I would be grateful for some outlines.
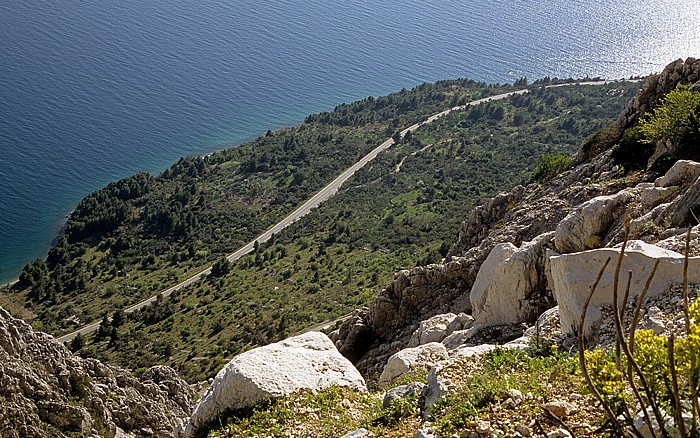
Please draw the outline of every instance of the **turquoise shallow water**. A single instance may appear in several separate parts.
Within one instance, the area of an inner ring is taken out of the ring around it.
[[[200,1],[124,0],[119,2],[67,0],[49,3],[37,0],[3,0],[0,9],[0,283],[16,276],[27,261],[44,255],[67,214],[83,196],[111,181],[141,171],[159,172],[183,155],[201,154],[253,138],[269,129],[300,123],[307,114],[330,109],[337,104],[445,78],[465,77],[492,82],[511,82],[519,76],[598,76],[613,78],[649,74],[680,57],[700,55],[700,10],[697,0],[636,0],[579,2],[567,0],[446,0],[430,2],[337,0]]]

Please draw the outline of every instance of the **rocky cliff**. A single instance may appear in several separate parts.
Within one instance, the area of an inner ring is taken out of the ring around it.
[[[418,327],[419,322],[437,314],[465,312],[474,315],[484,328],[517,323],[531,323],[545,310],[554,306],[556,302],[548,276],[548,252],[569,253],[614,245],[622,240],[623,221],[628,217],[632,222],[632,237],[655,241],[682,233],[692,219],[691,211],[700,209],[700,184],[690,165],[655,184],[654,180],[669,169],[654,162],[636,172],[624,168],[624,163],[616,164],[614,144],[668,93],[680,84],[687,84],[693,89],[700,88],[700,60],[689,58],[672,63],[661,73],[650,78],[642,84],[639,92],[623,111],[614,126],[588,140],[579,155],[580,164],[542,185],[532,184],[503,193],[474,209],[462,226],[457,239],[446,258],[440,263],[401,271],[368,308],[357,312],[331,335],[342,354],[356,360],[358,368],[371,379],[378,377],[389,357],[407,346],[411,335]],[[512,295],[498,297],[497,302],[515,301],[514,308],[499,310],[514,315],[516,319],[499,317],[483,311],[491,306],[486,289],[506,292],[514,288],[477,279],[486,262],[489,266],[483,277],[518,285]],[[505,342],[518,334],[512,330],[496,330],[494,341]],[[662,155],[653,150],[645,153],[654,156]],[[683,156],[672,155],[671,164]]]
[[[125,437],[172,437],[179,419],[188,415],[195,395],[193,390],[169,367],[153,366],[138,379],[125,370],[104,364],[94,359],[83,359],[74,355],[64,346],[49,335],[35,331],[25,322],[15,318],[0,307],[0,436],[10,438],[17,437],[78,436]]]

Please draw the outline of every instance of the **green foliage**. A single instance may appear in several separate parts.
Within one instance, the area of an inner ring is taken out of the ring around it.
[[[390,122],[391,128],[399,128],[410,125],[407,121],[415,122],[418,114],[425,114],[425,110],[441,110],[449,106],[453,106],[465,103],[469,100],[493,94],[504,87],[497,84],[488,84],[467,79],[437,81],[433,84],[422,84],[412,90],[403,89],[399,92],[376,98],[371,96],[365,99],[351,103],[345,103],[337,106],[334,111],[311,115],[306,118],[306,123],[318,123],[326,125],[347,126],[359,126],[379,122]],[[447,101],[447,106],[443,107]]]
[[[629,169],[638,169],[646,167],[650,158],[655,154],[655,162],[650,164],[658,168],[666,167],[672,162],[679,158],[692,159],[700,159],[700,148],[696,147],[700,139],[700,93],[689,90],[687,86],[680,85],[660,100],[656,107],[640,121],[638,125],[625,131],[619,142],[613,149],[613,158],[617,164],[621,164]]]
[[[639,127],[641,132],[644,136],[643,142],[654,144],[661,142],[666,142],[676,145],[683,143],[696,142],[700,137],[700,93],[690,91],[687,86],[680,85],[661,99],[661,103],[654,109],[653,114],[640,122]]]
[[[214,277],[220,277],[225,275],[229,273],[231,269],[231,264],[225,255],[219,259],[213,264],[210,275]]]
[[[623,166],[627,169],[642,169],[646,167],[648,160],[652,155],[654,151],[654,146],[647,143],[643,142],[644,136],[639,126],[627,129],[622,136],[618,144],[613,147],[612,156],[615,163]]]
[[[611,124],[600,129],[588,137],[581,146],[580,155],[583,161],[587,161],[592,159],[597,156],[602,152],[612,148],[622,138],[623,134],[622,129],[617,126],[617,124]]]
[[[83,398],[89,394],[89,384],[91,380],[87,375],[79,374],[75,372],[71,372],[69,376],[70,393],[72,397],[79,399]]]
[[[108,316],[105,314],[96,333],[95,338],[97,341],[101,341],[108,336],[111,330],[111,322]]]
[[[114,312],[112,319],[112,325],[115,327],[119,327],[125,322],[126,318],[126,316],[122,309],[120,309]]]
[[[280,399],[268,401],[258,406],[251,412],[234,413],[230,418],[221,420],[227,422],[207,435],[213,437],[283,437],[290,436],[290,431],[294,429],[294,436],[314,438],[333,438],[341,436],[354,427],[360,427],[356,412],[351,412],[347,407],[352,407],[364,413],[376,409],[377,405],[368,394],[334,386],[314,393],[306,391]]]
[[[674,418],[685,413],[693,418],[690,425],[696,436],[700,431],[700,425],[697,418],[691,416],[694,409],[690,403],[700,392],[700,358],[698,354],[700,350],[700,300],[696,300],[689,308],[689,331],[686,337],[675,339],[671,355],[669,340],[666,336],[655,335],[653,330],[640,330],[635,332],[633,357],[650,388],[651,400],[645,397],[645,405],[652,403],[667,413],[675,413]],[[607,354],[599,350],[585,352],[588,371],[595,387],[603,398],[604,402],[614,414],[622,414],[629,411],[636,412],[636,404],[627,375],[623,371],[627,369],[628,362],[624,356],[619,358],[611,354]],[[642,385],[639,376],[634,376],[634,382],[641,392]],[[681,413],[673,401],[677,398],[680,402]],[[677,424],[673,425],[671,419],[665,427],[677,428]],[[616,365],[619,360],[621,367]],[[674,373],[676,381],[674,386]]]
[[[522,350],[503,348],[498,348],[486,354],[482,360],[483,368],[465,377],[457,390],[438,402],[433,414],[434,424],[443,435],[449,436],[470,427],[496,404],[508,397],[507,393],[508,389],[517,389],[524,394],[530,392],[535,397],[549,398],[555,393],[578,391],[583,383],[577,373],[577,363],[565,354],[558,353],[543,357],[532,356]],[[539,414],[540,409],[534,400],[526,400],[509,416],[523,415],[531,418]]]
[[[542,419],[541,400],[559,399],[580,390],[582,384],[575,361],[562,353],[543,358],[533,357],[522,351],[500,348],[481,357],[465,358],[463,362],[451,361],[450,379],[457,387],[453,393],[439,401],[431,411],[430,425],[435,427],[441,436],[466,436],[475,429],[476,421],[485,418],[511,424],[527,424],[534,418],[546,424]],[[318,392],[306,391],[262,404],[250,412],[239,413],[210,432],[209,437],[246,437],[263,436],[278,437],[293,436],[313,438],[341,436],[350,431],[363,427],[376,437],[411,437],[417,429],[429,425],[423,421],[421,409],[424,400],[417,396],[396,400],[388,407],[383,407],[382,398],[386,388],[374,393],[365,393],[344,388],[332,387]],[[516,409],[504,410],[498,405],[509,397],[507,390],[516,389],[526,395]],[[412,375],[407,381],[425,381],[425,375]]]
[[[17,285],[18,288],[22,288],[33,287],[46,281],[48,270],[42,260],[38,259],[25,265],[19,277],[19,281]]]
[[[517,79],[516,79],[514,83],[514,86],[519,87],[527,87],[528,83],[528,78],[526,77],[522,77]]]
[[[70,345],[70,349],[72,352],[76,352],[83,348],[85,344],[85,340],[84,336],[80,333],[78,333],[71,341]]]
[[[396,425],[405,419],[412,417],[418,417],[420,414],[420,405],[423,400],[421,397],[415,396],[396,399],[387,407],[376,412],[375,416],[371,421],[371,425],[389,427]]]
[[[66,228],[66,235],[71,243],[88,237],[111,232],[127,219],[131,210],[130,204],[126,201],[137,199],[149,192],[153,177],[145,173],[140,173],[110,184],[104,188],[89,195],[81,201],[72,213]]]
[[[557,175],[571,166],[573,161],[568,155],[560,154],[556,154],[545,153],[542,156],[535,170],[532,174],[530,180],[537,182],[543,182]]]

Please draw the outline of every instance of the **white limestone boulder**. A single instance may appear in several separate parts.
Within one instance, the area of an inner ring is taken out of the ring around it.
[[[665,175],[656,179],[654,183],[655,187],[666,187],[686,185],[700,177],[700,163],[688,160],[677,160],[674,164],[666,173]]]
[[[545,248],[552,240],[555,233],[551,232],[540,235],[530,242],[524,243],[519,249],[510,243],[503,243],[495,246],[480,268],[470,293],[470,299],[475,327],[487,327],[499,325],[510,325],[532,320],[536,309],[531,306],[527,299],[539,288],[543,288],[545,280]]]
[[[457,316],[453,313],[448,313],[434,316],[421,322],[419,327],[412,335],[407,346],[414,347],[433,342],[439,342],[445,338],[448,326]]]
[[[285,396],[304,389],[322,390],[335,385],[362,391],[367,391],[364,379],[353,365],[337,351],[331,340],[324,334],[317,332],[310,332],[243,353],[232,359],[217,375],[206,393],[196,404],[184,432],[181,436],[190,437],[201,427],[228,411],[250,408],[267,398],[276,398]]]
[[[473,322],[473,317],[463,313],[458,314],[450,313],[434,316],[421,322],[419,327],[414,332],[409,340],[408,347],[414,347],[434,342],[440,342],[456,331],[470,328]]]
[[[437,362],[448,358],[447,348],[442,344],[435,342],[401,350],[390,357],[379,379],[379,384],[383,386],[392,382],[400,377],[413,371],[430,368]]]
[[[637,198],[639,192],[634,189],[625,189],[613,195],[596,197],[585,202],[567,215],[558,225],[555,232],[555,243],[557,250],[561,253],[569,253],[587,250],[601,246],[602,240],[616,220],[622,217],[628,204]]]
[[[620,247],[599,249],[550,257],[550,264],[553,292],[558,305],[562,334],[573,334],[579,325],[584,305],[591,287],[607,258],[611,260],[592,298],[586,317],[584,331],[588,336],[601,320],[600,306],[606,304],[610,305],[613,301],[613,289],[615,265],[620,253]],[[684,257],[680,254],[640,241],[635,240],[628,243],[622,264],[619,288],[619,300],[621,304],[626,285],[627,271],[633,271],[629,302],[633,302],[635,297],[640,294],[653,268],[655,261],[659,259],[659,265],[649,288],[648,297],[653,298],[658,296],[673,284],[682,282]],[[691,257],[689,261],[688,280],[692,283],[700,282],[700,257]]]

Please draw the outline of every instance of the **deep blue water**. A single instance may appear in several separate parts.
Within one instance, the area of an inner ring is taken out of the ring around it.
[[[183,155],[205,153],[250,139],[268,130],[298,123],[309,113],[332,109],[336,104],[440,79],[465,77],[492,82],[511,82],[519,76],[598,76],[616,78],[655,72],[674,59],[700,54],[700,6],[697,0],[590,0],[451,0],[418,2],[405,0],[268,0],[263,2],[247,0],[108,0],[64,0],[57,2],[34,0],[3,0],[0,4],[0,283],[14,278],[26,262],[44,255],[66,216],[83,196],[115,179],[140,171],[159,172]]]

